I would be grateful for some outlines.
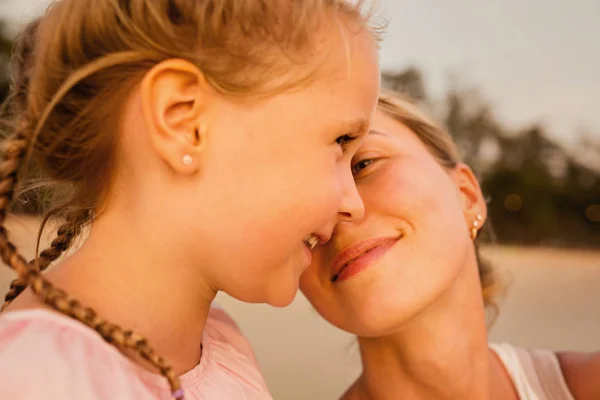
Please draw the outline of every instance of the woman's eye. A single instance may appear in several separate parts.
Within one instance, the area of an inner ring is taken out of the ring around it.
[[[363,159],[353,164],[351,168],[353,176],[354,175],[355,177],[357,175],[364,169],[374,162],[374,160],[372,159]]]
[[[346,134],[341,136],[336,139],[336,143],[344,150],[348,147],[349,144],[356,140],[356,136],[348,135],[350,134]]]

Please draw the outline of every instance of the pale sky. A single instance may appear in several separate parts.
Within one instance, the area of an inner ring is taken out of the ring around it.
[[[600,24],[600,0],[451,0],[379,0],[378,12],[390,22],[382,45],[381,59],[382,69],[402,69],[412,64],[422,69],[432,95],[440,97],[450,82],[449,75],[456,74],[464,85],[478,87],[486,99],[492,103],[500,119],[514,127],[537,121],[543,122],[553,137],[564,143],[572,142],[570,135],[583,130],[591,132],[600,140]],[[26,20],[49,4],[47,0],[0,0],[0,17],[7,17],[17,22]]]

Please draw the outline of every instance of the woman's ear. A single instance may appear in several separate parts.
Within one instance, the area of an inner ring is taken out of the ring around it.
[[[478,220],[482,226],[487,217],[487,206],[481,188],[477,179],[470,167],[463,163],[458,163],[456,167],[452,170],[450,174],[459,192],[464,216],[470,228],[474,220]]]

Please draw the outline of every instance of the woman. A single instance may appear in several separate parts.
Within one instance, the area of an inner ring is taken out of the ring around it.
[[[365,217],[358,220],[338,223],[329,242],[315,249],[312,266],[301,276],[301,289],[322,316],[337,327],[357,335],[364,371],[341,398],[346,399],[383,399],[542,400],[600,399],[600,386],[594,378],[600,376],[600,356],[521,349],[505,344],[488,346],[485,306],[494,306],[492,296],[498,289],[491,270],[478,262],[476,238],[486,219],[486,205],[476,178],[470,168],[461,162],[452,139],[411,104],[392,94],[383,94],[370,133],[352,160],[352,170],[365,206]]]

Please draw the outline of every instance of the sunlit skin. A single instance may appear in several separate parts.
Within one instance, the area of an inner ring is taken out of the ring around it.
[[[301,277],[301,289],[319,313],[329,322],[346,331],[357,335],[364,371],[342,397],[343,399],[412,400],[454,399],[475,400],[517,400],[517,394],[510,378],[502,363],[488,347],[486,319],[471,228],[478,215],[485,221],[486,207],[478,182],[470,169],[462,163],[449,170],[442,167],[415,133],[379,109],[368,134],[352,161],[357,187],[365,205],[364,218],[338,223],[329,242],[316,248],[312,265]],[[599,395],[600,387],[592,377],[600,373],[600,357],[563,352],[559,356],[566,380],[577,399],[592,399]]]
[[[301,273],[311,264],[311,254],[305,242],[311,236],[327,242],[336,223],[363,217],[364,208],[350,171],[350,161],[365,134],[376,107],[380,79],[376,44],[369,32],[339,23],[326,30],[313,59],[289,69],[290,79],[318,68],[312,80],[290,90],[258,98],[241,99],[225,95],[213,88],[198,68],[184,60],[168,60],[153,67],[132,91],[123,108],[116,172],[108,196],[82,248],[70,258],[52,268],[47,275],[53,283],[113,322],[146,336],[156,352],[170,362],[179,374],[199,364],[201,339],[210,304],[219,290],[240,300],[282,306],[289,304],[297,293]],[[25,291],[9,309],[40,307],[38,299]]]

